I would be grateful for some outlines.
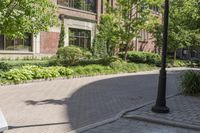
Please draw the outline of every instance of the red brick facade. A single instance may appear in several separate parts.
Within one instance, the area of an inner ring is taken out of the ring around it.
[[[96,24],[99,24],[101,14],[105,12],[105,7],[103,3],[104,0],[96,0],[96,11],[93,12],[80,10],[59,5],[58,6],[58,13],[57,11],[58,16],[60,15],[64,16],[64,23],[66,28],[66,37],[65,44],[66,46],[71,44],[68,44],[69,40],[68,36],[69,36],[68,32],[69,28],[73,28],[83,30],[87,30],[91,31],[91,40],[95,37],[96,31]],[[33,51],[32,51],[28,53],[19,52],[17,50],[17,54],[22,55],[22,54],[37,55],[54,54],[56,53],[58,48],[59,38],[60,27],[52,27],[49,32],[42,32],[38,35],[35,37],[33,37],[32,43],[33,47]],[[149,38],[144,41],[139,41],[139,39],[136,40],[133,44],[132,50],[141,51],[151,52],[155,51],[155,46],[153,42],[153,38]],[[116,0],[109,0],[109,2],[113,7],[117,7]],[[51,1],[56,4],[57,4],[57,0],[49,0]],[[9,51],[5,51],[9,53],[10,55]]]
[[[105,9],[105,7],[103,7],[103,0],[97,0],[96,7],[96,13],[71,8],[58,5],[58,14],[61,14],[65,16],[65,18],[76,19],[84,21],[91,21],[95,23],[97,23],[99,22],[101,13],[103,13]],[[59,33],[57,32],[42,32],[41,34],[40,49],[40,53],[43,54],[55,54],[57,50],[59,38]],[[136,40],[133,45],[133,50],[137,51],[154,52],[155,50],[155,46],[153,42],[153,38],[149,35],[150,37],[144,41],[142,41],[139,39]],[[109,2],[114,8],[116,5],[116,1],[114,0],[109,0]],[[56,0],[53,1],[56,3]]]
[[[40,53],[43,54],[55,54],[57,52],[59,39],[59,33],[55,32],[41,32],[40,35]]]
[[[152,34],[147,33],[148,35],[148,36],[147,40],[143,41],[138,41],[137,50],[138,51],[151,52],[155,52],[156,50],[154,42],[154,38],[150,35]]]
[[[95,23],[98,23],[101,13],[101,0],[98,0],[96,4],[97,4],[96,7],[97,5],[96,13],[90,12],[85,11],[72,8],[62,6],[58,5],[58,14],[60,14],[64,15],[65,18],[78,19],[82,20],[83,21],[91,21]],[[55,54],[57,51],[59,39],[59,32],[41,32],[40,37],[40,54]],[[57,3],[57,1],[55,0],[51,0],[55,3]]]

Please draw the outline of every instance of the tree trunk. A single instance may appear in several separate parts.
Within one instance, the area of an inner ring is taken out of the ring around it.
[[[126,46],[125,50],[124,61],[127,61],[127,57],[129,48],[130,41]]]
[[[106,44],[107,48],[107,53],[110,57],[110,50],[109,41],[107,41],[107,46]]]
[[[176,61],[177,51],[176,49],[174,52],[174,63]]]
[[[173,57],[174,55],[173,60],[173,65],[175,65],[176,58],[177,54],[177,50],[174,50],[174,54]]]

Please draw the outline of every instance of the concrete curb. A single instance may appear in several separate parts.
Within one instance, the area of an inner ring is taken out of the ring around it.
[[[183,128],[195,130],[199,130],[200,132],[200,126],[194,125],[183,123],[178,122],[174,121],[167,120],[155,118],[155,117],[142,116],[138,115],[133,115],[129,116],[125,116],[125,118],[137,120],[142,121],[153,123],[166,125],[170,126]]]
[[[92,124],[84,127],[80,128],[67,132],[68,133],[79,133],[84,132],[91,129],[101,126],[102,126],[106,124],[111,123],[116,121],[125,115],[126,113],[134,111],[146,106],[155,102],[155,100],[152,100],[152,101],[144,103],[144,104],[132,107],[129,108],[124,110],[119,113],[114,117],[103,121]],[[171,98],[175,96],[179,95],[179,93],[177,94],[167,96],[167,99]]]

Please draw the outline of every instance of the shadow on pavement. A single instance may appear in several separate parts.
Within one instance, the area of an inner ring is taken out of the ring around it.
[[[29,100],[25,101],[26,105],[31,106],[41,106],[46,104],[59,105],[66,106],[66,118],[69,118],[68,122],[47,124],[35,125],[28,125],[16,127],[11,125],[11,128],[21,128],[33,126],[48,126],[58,124],[70,124],[72,129],[73,130],[94,123],[113,117],[124,109],[130,108],[132,106],[136,106],[144,103],[150,101],[155,100],[157,92],[158,74],[150,74],[148,75],[142,75],[126,76],[107,79],[102,80],[91,83],[81,87],[69,98],[59,99],[48,99],[40,101]],[[177,73],[168,73],[167,90],[167,94],[169,95],[177,93]]]

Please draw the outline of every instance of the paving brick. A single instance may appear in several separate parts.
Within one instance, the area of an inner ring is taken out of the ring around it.
[[[157,124],[150,123],[136,120],[128,120],[124,118],[121,118],[120,120],[113,122],[115,123],[108,124],[101,126],[98,127],[91,130],[89,130],[81,133],[92,133],[92,131],[95,131],[95,133],[107,133],[109,131],[113,131],[109,133],[196,133],[199,131],[185,129],[181,128],[173,127]],[[114,129],[118,129],[118,124],[120,124],[121,123],[125,123],[126,126],[121,127],[120,130],[116,130]],[[105,127],[109,127],[106,131],[102,130],[104,128],[105,130]],[[111,125],[113,126],[110,126]]]
[[[125,109],[143,104],[150,101],[155,100],[157,90],[158,72],[149,72],[151,73],[131,74],[125,74],[101,76],[81,78],[48,81],[31,83],[19,85],[4,86],[0,86],[0,106],[10,126],[14,128],[5,133],[61,133],[69,131],[113,117],[120,112]],[[169,95],[177,93],[177,78],[180,74],[177,72],[168,72],[167,93]],[[124,125],[122,124],[120,128]]]

